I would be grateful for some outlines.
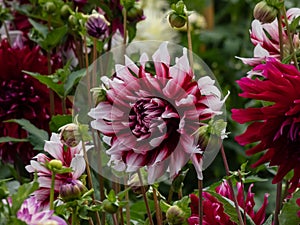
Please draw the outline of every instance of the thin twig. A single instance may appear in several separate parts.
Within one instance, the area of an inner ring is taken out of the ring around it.
[[[157,193],[155,187],[152,187],[153,191],[153,197],[155,209],[156,215],[157,225],[162,225],[162,219],[160,207],[159,202],[157,197]]]

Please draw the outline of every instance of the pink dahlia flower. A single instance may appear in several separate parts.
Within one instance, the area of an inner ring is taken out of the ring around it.
[[[162,176],[164,172],[168,170],[171,178],[175,176],[193,154],[199,154],[204,150],[197,146],[197,129],[206,121],[217,115],[222,114],[221,108],[224,102],[220,100],[221,94],[211,78],[205,76],[196,81],[189,63],[186,48],[181,57],[176,59],[176,63],[171,66],[166,42],[164,42],[152,56],[155,72],[148,72],[145,65],[151,62],[145,53],[141,55],[139,63],[135,63],[125,56],[125,65],[116,65],[116,72],[112,79],[107,79],[106,100],[101,102],[88,113],[94,119],[91,123],[92,127],[102,133],[110,146],[106,152],[110,157],[110,166],[119,171],[134,172],[141,167],[146,166],[148,171],[148,182],[152,183],[156,179]],[[195,166],[199,176],[201,176],[200,161],[194,160]]]
[[[250,31],[250,35],[251,41],[255,47],[254,50],[254,58],[246,58],[236,57],[244,61],[242,62],[251,66],[255,66],[265,61],[268,56],[273,58],[280,59],[280,45],[278,29],[278,22],[279,21],[275,20],[271,23],[267,23],[263,24],[257,20],[252,21],[252,28]],[[290,46],[287,33],[286,32],[285,25],[283,22],[283,41],[284,51],[283,53],[284,57],[290,55]],[[300,8],[292,8],[287,11],[287,17],[290,24],[294,19],[300,16]],[[294,47],[299,48],[300,44],[299,38],[297,34],[293,34],[293,39]]]
[[[203,198],[203,225],[236,225],[236,223],[231,221],[229,216],[224,212],[224,206],[214,197],[210,194],[204,191],[202,196]],[[250,184],[247,195],[245,200],[244,196],[243,189],[240,183],[237,183],[237,189],[238,191],[237,198],[239,206],[248,214],[256,225],[262,225],[265,219],[265,213],[268,202],[268,194],[265,194],[263,204],[259,210],[255,214],[254,209],[255,204],[254,199],[254,193],[251,192],[253,185],[254,184]],[[191,216],[188,220],[189,225],[199,225],[199,216],[198,211],[199,199],[196,195],[192,194],[190,195],[191,203],[190,205],[191,209]],[[226,198],[233,200],[233,199],[230,193],[229,184],[225,180],[215,189],[217,193]]]
[[[44,150],[51,156],[49,157],[42,153],[40,153],[34,157],[37,160],[31,160],[30,165],[26,166],[27,171],[31,173],[37,172],[39,185],[40,188],[34,192],[36,199],[46,205],[49,203],[49,199],[51,184],[51,175],[52,173],[47,167],[43,166],[53,159],[59,159],[65,167],[71,167],[74,172],[61,174],[56,174],[55,181],[55,196],[58,196],[60,188],[63,184],[67,184],[74,180],[77,180],[85,170],[86,165],[83,156],[81,143],[74,147],[67,147],[61,143],[59,134],[53,133],[50,140],[45,142]]]
[[[235,109],[232,110],[232,118],[241,124],[249,122],[251,123],[243,134],[236,137],[236,141],[242,145],[255,143],[255,146],[248,150],[246,154],[250,155],[261,152],[264,152],[263,156],[252,166],[257,166],[267,162],[271,166],[278,166],[278,170],[276,175],[273,180],[273,184],[281,181],[288,172],[293,170],[294,174],[291,182],[294,188],[299,185],[300,171],[300,140],[299,136],[300,124],[299,116],[300,110],[300,94],[299,90],[300,82],[300,72],[292,65],[283,64],[274,59],[268,58],[265,64],[259,65],[252,70],[264,77],[253,79],[247,77],[241,79],[237,82],[242,90],[241,97],[264,101],[270,103],[266,106],[257,108]]]
[[[30,197],[24,201],[20,209],[17,213],[17,217],[18,219],[23,221],[28,225],[48,224],[63,225],[67,225],[66,221],[59,217],[54,215],[54,211],[53,210],[43,209],[43,208],[38,201],[34,196]]]

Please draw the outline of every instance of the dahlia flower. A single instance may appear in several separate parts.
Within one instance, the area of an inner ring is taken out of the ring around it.
[[[197,145],[197,130],[204,122],[222,113],[221,109],[224,102],[220,100],[221,95],[212,78],[205,76],[196,81],[188,60],[187,49],[183,49],[183,55],[177,59],[174,65],[170,65],[171,56],[168,51],[167,42],[163,42],[152,57],[155,72],[148,72],[146,66],[150,61],[145,53],[141,55],[139,63],[135,63],[125,55],[125,65],[116,64],[115,68],[116,74],[110,79],[106,78],[107,82],[106,100],[101,102],[88,113],[94,119],[90,125],[103,134],[110,147],[106,152],[110,157],[109,165],[118,171],[134,172],[142,167],[146,167],[148,172],[148,182],[152,183],[168,170],[171,178],[175,176],[193,154],[201,154],[204,150]],[[198,161],[194,161],[198,176],[201,177],[201,166]]]
[[[23,118],[28,120],[40,129],[49,130],[50,113],[49,92],[47,87],[34,78],[23,73],[22,70],[37,72],[43,74],[47,74],[48,70],[47,63],[47,57],[42,54],[39,47],[32,48],[18,39],[11,47],[5,38],[0,44],[0,69],[1,73],[0,82],[0,86],[1,90],[0,95],[0,121]],[[0,145],[0,157],[3,162],[18,163],[21,161],[26,164],[34,155],[32,147],[29,143],[5,143]],[[4,123],[0,122],[0,136],[8,136],[16,138],[27,138],[27,133],[19,127],[19,125],[12,123]],[[56,113],[61,113],[61,102],[58,96],[55,100],[56,106]],[[53,57],[53,69],[60,67],[60,62]]]
[[[255,46],[254,51],[254,58],[248,58],[236,57],[244,61],[242,62],[251,66],[255,66],[265,61],[268,56],[273,58],[280,59],[280,43],[278,29],[278,22],[279,21],[275,20],[271,23],[263,24],[257,20],[253,20],[252,24],[252,28],[250,31],[250,36],[252,44]],[[288,38],[287,32],[285,28],[285,24],[283,22],[283,47],[284,45],[283,56],[284,58],[290,55],[290,44]],[[294,19],[300,16],[300,8],[292,8],[287,11],[287,16],[289,23]],[[298,35],[295,33],[292,37],[295,49],[300,47],[300,43]]]
[[[204,191],[202,196],[203,198],[203,225],[213,225],[211,224],[220,225],[236,225],[236,223],[231,221],[229,216],[224,212],[224,208],[223,204],[210,194]],[[263,204],[259,210],[255,214],[254,209],[255,203],[254,199],[254,195],[251,191],[253,187],[253,184],[250,184],[247,195],[245,200],[243,190],[241,183],[237,183],[237,189],[238,191],[237,198],[239,206],[248,214],[256,225],[260,225],[264,223],[266,209],[268,202],[268,194],[265,194]],[[190,195],[191,202],[190,206],[191,210],[191,216],[188,220],[189,225],[199,225],[199,217],[198,210],[199,200],[197,196],[193,194]],[[223,181],[215,190],[220,195],[233,201],[233,199],[230,193],[229,185],[227,181]]]
[[[262,77],[254,79],[247,77],[241,79],[237,82],[242,90],[241,97],[259,100],[269,103],[266,106],[257,108],[235,109],[232,110],[232,118],[241,124],[249,122],[251,123],[243,134],[236,137],[236,141],[242,145],[256,143],[251,149],[247,150],[247,154],[250,155],[261,152],[264,152],[263,156],[252,166],[257,166],[267,162],[271,166],[278,166],[278,170],[276,175],[273,180],[273,184],[281,181],[287,173],[293,170],[294,174],[291,182],[294,189],[299,184],[300,174],[300,168],[299,164],[300,156],[300,146],[299,129],[300,123],[299,119],[300,107],[300,95],[299,91],[300,81],[300,72],[292,65],[288,65],[280,63],[276,59],[268,58],[265,64],[259,65],[252,70]]]
[[[43,209],[43,208],[38,201],[34,196],[30,197],[24,201],[20,209],[17,213],[17,217],[18,219],[23,221],[28,225],[48,224],[59,225],[67,225],[66,221],[59,217],[54,215],[54,211],[53,210]]]
[[[74,147],[68,147],[64,145],[60,140],[59,134],[53,133],[50,139],[50,141],[46,141],[44,148],[45,152],[49,153],[50,157],[49,157],[42,153],[40,153],[34,157],[37,160],[31,160],[29,165],[26,166],[26,170],[31,173],[37,172],[39,185],[40,188],[34,192],[34,195],[38,201],[43,203],[43,205],[47,205],[49,202],[49,197],[51,185],[51,177],[52,171],[48,169],[45,165],[50,162],[53,158],[61,161],[63,166],[72,168],[74,172],[61,174],[56,174],[55,179],[55,186],[54,188],[55,192],[55,196],[58,196],[61,185],[67,184],[78,179],[85,170],[85,161],[83,157],[82,148],[81,143]]]

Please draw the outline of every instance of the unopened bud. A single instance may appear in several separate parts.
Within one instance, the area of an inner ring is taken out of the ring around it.
[[[130,178],[128,182],[128,186],[130,186],[132,191],[137,195],[138,195],[142,194],[142,190],[141,183],[139,177],[137,173],[133,174]],[[149,189],[149,185],[144,185],[145,192],[146,191]]]
[[[180,28],[184,26],[186,22],[186,19],[179,15],[173,12],[169,15],[169,22],[171,26],[176,28]]]
[[[144,10],[138,7],[134,6],[129,9],[128,8],[127,15],[127,20],[130,22],[139,21],[144,19],[143,11]]]
[[[54,169],[60,170],[61,169],[63,165],[61,160],[55,159],[54,159],[49,162],[49,166]]]
[[[269,5],[266,1],[262,1],[258,3],[257,3],[254,9],[253,14],[254,18],[258,20],[262,23],[269,23],[273,22],[276,18],[278,13],[278,9],[271,5]]]
[[[60,138],[63,144],[64,144],[70,147],[74,147],[78,145],[80,141],[80,135],[78,125],[73,123],[70,123],[60,128]]]
[[[181,208],[180,208],[176,205],[174,205],[169,208],[166,213],[166,217],[169,225],[182,225],[184,223],[185,219],[184,213]]]
[[[64,202],[67,202],[72,200],[79,199],[87,190],[87,188],[83,185],[81,181],[77,180],[73,180],[69,183],[63,184],[60,188],[59,193]]]
[[[103,208],[105,212],[112,214],[116,213],[118,210],[118,206],[114,203],[110,201],[107,199],[105,199],[102,203]]]

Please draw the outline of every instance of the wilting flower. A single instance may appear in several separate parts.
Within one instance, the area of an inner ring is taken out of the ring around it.
[[[31,160],[30,165],[26,166],[27,171],[31,173],[37,172],[39,185],[40,188],[34,192],[36,199],[46,205],[49,203],[49,198],[51,183],[51,177],[52,171],[47,168],[46,166],[53,158],[61,161],[64,167],[71,167],[74,171],[70,173],[56,174],[55,179],[55,185],[54,189],[56,198],[59,195],[60,187],[65,184],[69,183],[78,179],[85,170],[85,161],[83,157],[82,148],[81,143],[74,147],[69,147],[64,145],[60,140],[59,134],[53,133],[51,137],[50,141],[46,141],[44,148],[45,152],[50,154],[51,158],[42,153],[40,153],[34,157],[37,160]]]
[[[273,184],[281,181],[288,172],[293,170],[294,174],[291,182],[294,188],[299,184],[300,172],[299,159],[300,161],[300,141],[299,134],[300,122],[299,118],[300,108],[300,95],[299,91],[300,79],[300,72],[292,65],[283,64],[274,59],[268,58],[265,64],[259,65],[252,70],[262,77],[254,79],[247,77],[241,79],[237,81],[243,92],[240,96],[246,98],[254,99],[263,101],[267,103],[264,107],[240,109],[232,109],[232,118],[236,121],[243,124],[249,122],[251,123],[243,134],[236,137],[237,142],[242,145],[253,143],[257,143],[251,149],[247,150],[247,154],[251,155],[260,152],[264,152],[263,156],[252,166],[257,166],[269,162],[269,166],[278,166],[278,170],[276,175],[273,180]]]
[[[250,31],[250,35],[251,41],[255,47],[254,52],[254,58],[248,58],[236,57],[244,61],[242,62],[251,66],[255,66],[265,61],[268,56],[273,58],[280,59],[280,44],[278,28],[278,22],[279,21],[275,20],[271,23],[263,24],[257,20],[252,21],[252,28]],[[284,47],[283,52],[283,59],[291,54],[290,50],[291,48],[288,38],[288,35],[286,30],[285,23],[283,23],[283,30],[282,34],[283,38],[283,43],[282,43]],[[300,16],[300,8],[292,8],[287,11],[287,18],[289,22],[296,18]],[[292,38],[294,47],[298,49],[300,47],[300,43],[299,38],[297,34],[292,34]]]
[[[0,120],[3,121],[11,119],[18,119],[23,118],[28,120],[41,129],[49,130],[50,112],[49,93],[49,89],[34,78],[23,73],[23,70],[44,74],[48,74],[47,57],[42,54],[39,47],[32,48],[18,39],[11,47],[5,38],[0,44],[0,69],[1,73],[0,82],[0,86],[1,90],[0,95]],[[28,163],[34,154],[31,145],[27,143],[5,143],[0,145],[0,158],[5,162],[17,163],[21,162]],[[8,136],[16,138],[26,138],[27,134],[20,126],[14,123],[4,123],[0,122],[0,136]],[[55,100],[56,106],[55,113],[61,113],[61,102],[58,97]],[[55,56],[52,61],[53,63],[53,69],[59,68],[60,64]]]
[[[203,225],[209,225],[213,224],[224,225],[236,225],[236,223],[231,221],[229,216],[224,212],[224,208],[223,204],[210,194],[204,191],[202,196],[203,198]],[[254,209],[255,204],[254,197],[254,193],[251,192],[253,185],[254,184],[250,184],[247,195],[245,200],[243,190],[241,183],[237,183],[237,189],[238,191],[237,198],[239,206],[248,214],[256,225],[260,225],[264,223],[266,209],[268,202],[268,194],[265,194],[263,204],[259,210],[255,214]],[[199,217],[198,210],[199,200],[197,196],[193,194],[190,195],[191,203],[190,205],[191,209],[191,216],[188,220],[189,225],[199,225]],[[233,197],[230,193],[229,185],[226,180],[224,181],[215,189],[218,194],[233,201]]]
[[[43,208],[38,201],[34,196],[30,197],[24,201],[20,209],[17,213],[17,217],[18,219],[23,221],[28,225],[48,224],[57,225],[67,225],[66,221],[59,217],[54,215],[54,211],[53,210],[43,209]]]
[[[109,24],[103,15],[98,13],[94,13],[89,16],[89,17],[86,24],[87,32],[89,35],[95,38],[104,40],[106,38],[109,36]]]
[[[116,65],[116,73],[112,79],[107,79],[106,101],[101,102],[88,113],[94,119],[91,123],[92,127],[100,131],[105,137],[111,147],[105,152],[111,157],[109,163],[113,168],[119,171],[133,172],[142,167],[146,166],[148,171],[148,182],[152,183],[168,169],[170,177],[174,177],[184,165],[193,153],[201,153],[201,149],[197,145],[197,137],[195,133],[203,121],[210,119],[215,115],[222,114],[221,108],[224,102],[220,100],[220,93],[212,79],[206,76],[196,80],[189,65],[186,48],[181,57],[177,59],[175,65],[170,66],[170,57],[167,47],[167,42],[164,42],[154,54],[153,58],[155,73],[145,71],[149,61],[147,54],[142,54],[138,66],[127,57],[125,57],[125,65]],[[200,173],[199,165],[195,165]]]

